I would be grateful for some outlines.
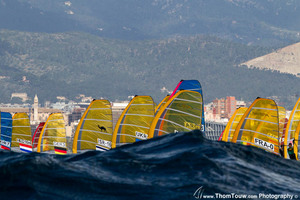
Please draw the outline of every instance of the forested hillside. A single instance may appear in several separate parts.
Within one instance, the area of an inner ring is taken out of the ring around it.
[[[42,101],[47,100],[55,101],[56,96],[65,96],[71,100],[80,93],[98,98],[102,97],[110,100],[125,99],[130,95],[152,95],[157,103],[167,92],[160,90],[164,87],[171,91],[180,79],[196,79],[201,82],[204,92],[204,100],[208,102],[215,98],[230,95],[250,101],[257,97],[280,96],[282,102],[287,104],[289,99],[294,98],[300,85],[300,80],[294,76],[267,71],[237,67],[239,63],[272,51],[272,49],[239,44],[207,36],[179,37],[163,40],[135,41],[126,41],[107,39],[83,33],[66,33],[54,34],[21,32],[2,30],[0,34],[0,72],[2,89],[1,94],[1,101],[9,101],[12,92],[27,92],[32,98],[36,92]],[[23,76],[27,77],[28,82],[21,81]]]

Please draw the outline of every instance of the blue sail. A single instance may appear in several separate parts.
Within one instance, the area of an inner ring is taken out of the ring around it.
[[[178,91],[183,90],[188,90],[198,92],[200,93],[203,99],[203,97],[202,86],[198,80],[181,80],[178,84],[177,86],[171,95],[169,99],[171,99],[173,95],[177,93]],[[201,125],[201,129],[205,134],[205,125],[204,108],[204,102],[202,98],[202,100],[203,104],[202,105],[202,116]]]
[[[12,115],[10,113],[6,112],[1,112],[1,148],[5,150],[9,150],[11,149],[11,145],[12,129]]]

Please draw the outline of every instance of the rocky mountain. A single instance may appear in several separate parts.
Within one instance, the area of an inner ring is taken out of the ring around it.
[[[286,47],[277,50],[269,54],[255,58],[241,64],[241,65],[245,65],[250,68],[268,69],[272,70],[276,70],[283,73],[288,73],[299,76],[300,74],[300,43],[295,43],[297,44],[290,45]]]
[[[300,1],[296,0],[287,0],[283,1],[275,0],[191,0],[149,0],[145,1],[135,0],[88,0],[86,1],[78,0],[0,0],[0,29],[6,29],[35,32],[45,32],[50,33],[70,31],[79,31],[91,33],[99,36],[118,39],[142,40],[145,39],[161,39],[179,35],[184,36],[199,34],[207,34],[244,43],[249,45],[253,44],[266,45],[272,46],[277,45],[281,46],[296,42],[300,37]]]

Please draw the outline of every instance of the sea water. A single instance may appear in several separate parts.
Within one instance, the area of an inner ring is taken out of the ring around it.
[[[105,152],[91,151],[80,154],[70,155],[54,155],[33,153],[27,154],[4,151],[0,152],[0,199],[89,199],[139,199],[144,200],[155,199],[285,199],[299,199],[300,193],[300,163],[292,160],[287,160],[258,148],[236,144],[206,140],[200,131],[192,132],[171,134],[145,141],[138,142]]]

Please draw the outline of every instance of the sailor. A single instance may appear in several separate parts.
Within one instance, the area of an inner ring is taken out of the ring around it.
[[[296,155],[295,157],[294,149],[291,142],[290,144],[289,142],[288,152],[290,159],[296,160]]]
[[[284,145],[282,143],[281,146],[279,150],[281,156],[284,157]]]

